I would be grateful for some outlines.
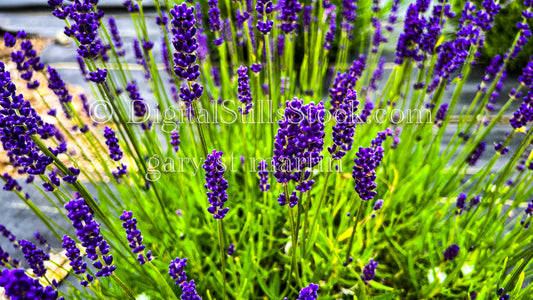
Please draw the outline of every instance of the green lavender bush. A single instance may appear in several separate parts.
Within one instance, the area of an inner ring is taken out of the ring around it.
[[[65,21],[65,34],[75,42],[81,76],[87,81],[89,95],[72,95],[57,70],[41,62],[25,32],[4,35],[4,45],[12,49],[11,60],[0,63],[0,129],[2,145],[15,174],[4,173],[5,189],[21,198],[63,246],[51,249],[39,234],[35,240],[19,240],[11,229],[1,226],[2,236],[16,247],[0,250],[0,285],[10,299],[481,299],[530,299],[533,247],[529,226],[533,213],[531,144],[533,137],[533,61],[529,61],[513,86],[503,86],[508,65],[514,61],[531,35],[526,20],[532,17],[533,2],[526,0],[513,44],[493,58],[480,79],[470,75],[501,7],[499,2],[465,3],[456,25],[449,22],[455,16],[448,1],[417,0],[405,4],[408,10],[399,21],[399,0],[390,3],[346,1],[201,1],[194,3],[155,0],[156,19],[149,17],[141,1],[124,1],[137,35],[132,46],[122,40],[115,20],[98,9],[98,0],[50,0],[51,14]],[[44,263],[52,259],[49,253],[66,257],[68,264],[54,266],[76,280],[53,281]],[[59,214],[41,211],[24,190],[37,189]],[[155,21],[161,30],[161,39],[148,34],[147,24]],[[480,83],[471,98],[465,86],[467,80]],[[26,261],[18,262],[9,254],[21,250]],[[39,103],[27,101],[21,90],[38,97]],[[382,54],[387,46],[396,50],[393,59]],[[40,116],[35,109],[36,104],[49,110]],[[507,135],[495,129],[503,125]]]

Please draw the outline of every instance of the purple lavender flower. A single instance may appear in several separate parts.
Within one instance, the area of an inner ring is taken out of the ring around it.
[[[51,286],[44,287],[40,284],[38,279],[34,279],[27,275],[23,269],[3,269],[0,275],[0,287],[5,288],[5,295],[11,299],[29,299],[52,300],[56,300],[58,297],[58,292]]]
[[[426,11],[427,7],[423,2],[423,0],[417,0],[416,4],[410,4],[405,19],[403,32],[399,38],[396,50],[396,63],[401,64],[406,59],[410,58],[416,61],[420,61],[424,58],[420,53],[420,46],[425,29],[427,25],[427,21],[424,19],[423,14]]]
[[[206,173],[206,182],[205,187],[208,191],[207,193],[208,199],[211,205],[208,209],[215,219],[223,219],[229,210],[229,208],[224,208],[224,205],[228,198],[226,191],[228,187],[228,183],[224,178],[225,168],[221,160],[223,152],[214,151],[208,155],[203,166]]]
[[[182,283],[181,284],[182,291],[181,300],[201,300],[202,298],[198,295],[196,291],[196,287],[194,283],[194,280],[190,280],[192,281],[186,282],[186,281]]]
[[[527,221],[533,214],[533,200],[531,200],[528,204],[528,205],[525,210],[525,216],[524,220],[521,221],[521,225],[523,225],[526,229],[529,228],[530,222],[531,221]]]
[[[208,0],[209,12],[208,10],[210,27],[213,32],[218,32],[222,30],[222,24],[220,18],[220,11],[218,8],[218,0]]]
[[[273,4],[271,0],[257,0],[256,6],[255,8],[257,12],[257,18],[258,18],[256,27],[258,31],[262,33],[263,35],[267,35],[272,29],[273,25],[273,21],[267,19],[267,15],[271,14],[272,13],[274,9]]]
[[[130,99],[132,100],[134,111],[135,116],[139,118],[144,118],[147,112],[147,105],[145,101],[141,96],[138,90],[137,84],[135,81],[131,81],[133,82],[127,84],[126,90],[128,93]]]
[[[443,252],[444,260],[446,261],[450,261],[457,257],[459,252],[460,248],[457,244],[454,244],[449,247]]]
[[[394,26],[397,20],[397,13],[399,8],[399,4],[400,0],[393,0],[393,2],[389,15],[387,22],[386,29],[387,31],[391,32],[394,30]]]
[[[251,65],[251,69],[255,74],[256,72],[256,74],[260,72],[262,68],[262,64],[260,63],[256,63]]]
[[[38,56],[36,51],[34,50],[32,42],[29,40],[25,40],[20,43],[20,50],[13,50],[11,54],[11,58],[13,62],[15,62],[17,66],[17,70],[21,72],[21,78],[27,81],[27,89],[37,89],[40,85],[39,81],[35,80],[32,81],[32,77],[34,73],[40,71],[44,69],[44,64],[40,61],[40,57]],[[26,34],[24,31],[18,31],[17,38],[21,39],[25,38]]]
[[[54,16],[60,19],[66,19],[68,16],[70,12],[70,7],[68,6],[63,6],[63,0],[48,0],[47,4],[51,7],[55,8],[54,9],[52,13]]]
[[[10,48],[16,45],[16,41],[15,37],[8,32],[5,32],[4,37],[4,43],[6,47]]]
[[[325,40],[324,49],[329,50],[331,49],[331,43],[333,43],[335,38],[336,22],[336,14],[333,12],[329,14],[329,26],[328,30],[325,35]]]
[[[446,116],[448,109],[448,105],[447,103],[443,103],[439,108],[436,114],[434,123],[438,126],[436,127],[441,127],[444,120]]]
[[[301,290],[299,294],[298,300],[316,300],[318,297],[317,290],[318,292],[319,286],[318,284],[311,283],[306,287]]]
[[[111,16],[108,21],[109,26],[113,42],[116,49],[116,52],[118,56],[124,56],[125,54],[125,50],[121,48],[123,47],[123,43],[119,33],[117,25],[115,19]]]
[[[304,32],[309,32],[309,28],[312,20],[312,13],[313,7],[311,6],[305,6],[303,10],[302,23],[304,30]]]
[[[228,249],[228,255],[231,256],[232,256],[235,250],[234,246],[233,242],[232,245],[231,243]]]
[[[88,258],[93,261],[93,266],[98,270],[95,274],[96,277],[107,277],[111,275],[117,267],[112,264],[113,260],[113,256],[109,254],[109,246],[107,242],[101,234],[99,224],[94,219],[94,215],[92,211],[85,203],[83,198],[80,197],[67,203],[65,207],[68,212],[67,216],[72,222],[73,227],[76,229],[76,234],[81,242],[81,244],[85,249]]]
[[[130,247],[133,251],[133,253],[138,254],[138,258],[137,259],[141,265],[145,264],[147,261],[151,261],[152,259],[151,255],[144,255],[145,245],[143,245],[143,237],[141,234],[140,230],[137,229],[137,222],[136,218],[133,218],[133,213],[131,212],[124,211],[120,218],[123,222],[122,226],[126,231],[128,243]]]
[[[169,268],[169,273],[170,277],[174,280],[176,285],[180,285],[181,284],[187,280],[186,272],[184,271],[185,265],[186,267],[187,258],[181,259],[177,257],[170,263]]]
[[[10,230],[5,227],[5,226],[0,224],[0,233],[12,243],[15,243],[16,241],[16,236],[12,234]],[[15,244],[14,244],[16,249],[19,246]]]
[[[71,113],[69,107],[65,104],[72,101],[72,97],[67,89],[65,84],[59,74],[55,69],[48,65],[49,81],[48,86],[54,93],[58,97],[66,117],[69,119],[71,118]]]
[[[88,79],[96,84],[103,83],[106,81],[107,73],[107,69],[97,69],[97,71],[93,72],[89,72],[88,75],[89,75]]]
[[[279,205],[282,206],[286,205],[288,200],[289,206],[292,208],[297,205],[299,199],[296,193],[296,191],[293,191],[289,198],[290,199],[287,199],[285,192],[282,192],[279,196],[277,200]]]
[[[372,74],[372,76],[369,83],[368,91],[373,91],[377,90],[377,82],[381,79],[383,75],[384,65],[386,61],[386,59],[382,58],[378,63],[377,67],[376,68]]]
[[[457,207],[459,211],[457,212],[459,213],[466,208],[466,203],[467,195],[463,193],[460,193],[456,200],[456,207]]]
[[[76,245],[76,242],[72,238],[67,235],[65,235],[62,240],[63,241],[62,246],[66,251],[66,255],[70,262],[70,266],[71,266],[74,273],[79,275],[85,273],[87,268],[87,263],[83,262],[83,258],[79,249]]]
[[[298,13],[302,12],[302,7],[300,3],[296,0],[280,0],[279,4],[280,9],[280,13],[279,17],[281,20],[281,29],[287,34],[293,32],[297,27]]]
[[[104,129],[104,136],[106,139],[106,144],[107,144],[110,151],[110,158],[114,160],[114,161],[118,161],[122,158],[123,154],[122,150],[120,148],[118,139],[116,136],[114,131],[110,128],[106,126]]]
[[[268,165],[266,161],[264,160],[263,160],[259,162],[258,170],[258,174],[260,178],[260,190],[263,192],[265,192],[269,190],[270,186],[268,183],[268,173],[269,175],[268,169]]]
[[[53,159],[43,154],[37,145],[33,142],[32,137],[37,134],[42,139],[47,139],[53,136],[57,130],[54,126],[43,122],[39,115],[31,106],[29,101],[24,100],[22,95],[16,95],[16,86],[11,80],[10,73],[5,70],[5,65],[0,61],[0,105],[2,108],[2,117],[0,120],[0,135],[3,147],[14,166],[16,167],[18,172],[22,174],[39,175],[44,173],[47,166],[53,162]]]
[[[343,102],[349,90],[354,88],[359,78],[364,70],[366,66],[366,57],[362,55],[358,57],[360,58],[354,60],[352,65],[347,73],[342,73],[338,72],[333,84],[329,91],[331,99],[330,101],[331,107],[330,112],[334,113],[342,102]]]
[[[336,124],[332,127],[332,139],[334,144],[330,147],[328,147],[328,151],[332,156],[333,159],[340,160],[352,147],[353,141],[353,137],[355,133],[355,127],[357,123],[357,116],[356,114],[359,103],[357,99],[357,92],[349,90],[343,102],[338,106],[338,110],[335,111]]]
[[[475,166],[477,162],[483,154],[485,150],[486,145],[487,144],[483,141],[478,144],[469,157],[468,156],[467,163],[471,166]]]
[[[373,210],[376,211],[377,211],[381,209],[384,201],[383,199],[379,199],[374,203]]]
[[[18,265],[18,264],[12,261],[8,252],[4,251],[1,246],[0,249],[0,267],[4,267],[5,266],[10,265],[13,267],[17,267]]]
[[[171,132],[171,144],[174,148],[174,151],[177,152],[179,151],[180,139],[179,132],[176,130],[175,130]]]
[[[343,0],[342,3],[342,7],[343,21],[341,25],[342,26],[342,30],[349,33],[349,37],[351,40],[352,36],[352,33],[351,33],[355,25],[354,24],[357,18],[357,3],[356,5],[357,0]]]
[[[494,147],[495,151],[499,152],[501,155],[505,155],[509,151],[509,147],[503,147],[503,143],[501,142],[497,142]]]
[[[22,188],[15,179],[11,178],[13,177],[7,173],[4,173],[2,176],[5,182],[5,184],[3,188],[3,190],[10,191],[21,191],[22,189]]]
[[[519,78],[520,83],[524,86],[529,86],[529,90],[523,98],[523,100],[520,106],[513,114],[513,116],[510,121],[511,126],[516,129],[525,126],[530,122],[533,121],[533,62],[533,57],[531,59],[523,70],[522,74]],[[515,95],[516,92],[510,95],[515,98],[519,98],[521,96]]]
[[[248,114],[250,109],[253,107],[251,90],[250,92],[249,79],[247,73],[248,67],[241,66],[237,69],[238,77],[238,94],[239,100],[244,106],[244,110],[243,107],[239,107],[239,111],[244,115]]]
[[[392,130],[387,130],[385,131],[379,132],[377,138],[372,141],[372,146],[366,148],[360,147],[358,153],[356,154],[358,158],[354,159],[355,164],[353,168],[352,176],[355,182],[355,189],[359,196],[363,200],[371,200],[377,193],[374,191],[377,186],[375,182],[376,178],[376,174],[375,172],[377,168],[381,163],[384,150],[381,145],[385,140],[387,136],[392,136]]]
[[[96,58],[102,51],[103,44],[97,39],[98,33],[98,29],[100,26],[100,21],[104,14],[103,11],[97,9],[90,0],[76,0],[70,7],[70,12],[69,16],[72,21],[71,26],[65,28],[64,32],[67,36],[75,38],[80,44],[77,51],[79,55],[85,58]]]
[[[127,8],[128,12],[133,13],[139,12],[139,8],[138,4],[136,4],[135,5],[134,0],[127,0],[123,2],[123,5]]]
[[[40,277],[44,276],[47,270],[44,265],[44,261],[50,260],[50,256],[43,251],[42,249],[38,249],[34,244],[26,240],[20,240],[19,242],[20,248],[30,268],[32,268],[33,273],[37,276]]]
[[[376,262],[372,259],[371,258],[369,262],[363,269],[363,275],[362,273],[361,278],[367,285],[369,282],[369,281],[373,280],[375,276],[375,271],[378,264],[378,262]]]
[[[176,51],[174,54],[174,71],[177,76],[188,81],[196,81],[200,74],[199,70],[199,66],[196,62],[196,57],[195,52],[199,46],[196,39],[196,29],[195,25],[196,21],[194,14],[194,7],[188,7],[184,2],[181,6],[175,5],[170,12],[173,17],[172,22],[173,27],[172,32],[174,36],[172,43]],[[199,99],[203,92],[203,87],[195,82],[189,87],[181,87],[180,97],[186,104],[189,115],[192,115],[192,104],[194,100]]]
[[[279,128],[275,139],[273,163],[275,170],[274,175],[279,183],[286,184],[291,180],[297,183],[296,189],[302,192],[308,191],[315,182],[309,179],[310,175],[309,170],[316,166],[324,158],[321,154],[324,143],[324,120],[325,110],[322,101],[317,106],[313,103],[303,105],[303,99],[294,98],[295,99],[286,102],[286,107],[283,118],[278,122]]]

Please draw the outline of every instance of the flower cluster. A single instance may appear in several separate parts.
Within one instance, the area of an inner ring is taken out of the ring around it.
[[[113,256],[109,254],[109,246],[107,242],[101,234],[99,225],[94,218],[93,212],[85,203],[84,199],[80,197],[67,203],[65,207],[68,212],[67,216],[72,222],[73,227],[76,229],[76,234],[85,250],[87,254],[87,257],[93,261],[93,265],[98,271],[94,274],[98,277],[109,277],[117,267],[111,263],[113,263]]]
[[[220,17],[220,11],[218,7],[218,0],[208,0],[209,12],[208,10],[209,17],[209,21],[210,27],[212,32],[218,32],[222,31],[222,23]],[[215,45],[220,46],[223,42],[223,38],[218,38],[213,41]]]
[[[271,0],[257,0],[256,6],[255,8],[257,12],[257,30],[261,32],[262,34],[267,35],[272,29],[273,25],[273,21],[267,19],[267,15],[271,14],[273,12],[274,8],[273,4]]]
[[[281,0],[278,4],[280,8],[280,13],[279,17],[282,21],[281,25],[281,29],[287,34],[293,32],[297,27],[298,14],[302,11],[302,7],[300,3],[296,0]]]
[[[98,30],[100,26],[100,21],[104,15],[103,11],[96,8],[96,3],[99,1],[87,0],[75,0],[73,4],[69,7],[70,12],[69,17],[73,22],[70,27],[66,27],[64,32],[67,36],[75,38],[79,43],[78,50],[78,55],[86,59],[94,59],[101,55],[102,57],[106,56],[105,52],[107,49],[98,38]],[[103,69],[97,69],[93,72],[89,73],[89,80],[98,83],[103,83],[107,75],[107,70]]]
[[[371,200],[377,193],[374,191],[377,186],[376,181],[376,169],[381,163],[383,156],[384,148],[383,150],[382,144],[388,136],[392,136],[393,131],[389,129],[385,131],[379,132],[377,137],[372,142],[371,147],[365,147],[367,148],[360,147],[356,159],[354,159],[355,164],[353,167],[352,176],[355,181],[355,189],[359,196],[363,200]]]
[[[40,57],[36,54],[38,53],[33,49],[33,43],[29,40],[25,40],[20,43],[20,50],[14,50],[11,54],[11,60],[17,64],[17,70],[21,72],[21,78],[27,81],[27,89],[37,89],[40,85],[39,81],[35,80],[32,81],[32,77],[34,72],[38,72],[44,70],[44,64],[40,61]],[[11,34],[6,32],[4,36],[4,40],[6,47],[14,47],[16,43],[16,39]],[[20,30],[17,34],[17,38],[22,39],[26,38],[26,32]]]
[[[172,145],[175,152],[177,152],[179,151],[180,139],[179,132],[176,130],[175,130],[171,132],[171,145]]]
[[[368,283],[368,282],[374,279],[375,275],[375,270],[378,264],[378,262],[376,262],[372,259],[371,258],[369,262],[363,269],[363,275],[362,273],[361,278],[367,285]]]
[[[329,153],[331,154],[333,159],[339,160],[352,148],[354,133],[355,135],[355,127],[357,123],[357,117],[356,113],[359,103],[357,99],[357,92],[355,91],[348,90],[347,94],[343,102],[339,104],[339,108],[336,112],[336,123],[333,127],[332,131],[333,139],[333,146],[328,148]]]
[[[325,35],[325,40],[324,49],[329,50],[331,50],[331,45],[334,41],[335,37],[336,23],[336,14],[332,11],[329,15],[329,26],[328,30]]]
[[[258,174],[260,178],[260,189],[262,192],[266,192],[270,189],[270,185],[268,182],[268,174],[269,174],[268,170],[268,166],[267,162],[264,160],[259,162],[258,170]]]
[[[110,31],[117,55],[118,56],[120,57],[125,56],[125,49],[122,48],[124,44],[123,43],[119,33],[116,21],[113,17],[110,17],[108,21]]]
[[[171,262],[169,266],[169,274],[174,281],[175,279],[175,285],[179,285],[187,280],[186,272],[184,271],[185,265],[186,267],[187,258],[181,259],[177,257],[172,261]]]
[[[147,111],[147,105],[145,101],[141,96],[138,90],[137,84],[134,80],[133,82],[127,84],[126,89],[130,98],[133,103],[134,112],[135,116],[139,118],[143,118],[146,115]]]
[[[245,107],[239,107],[239,111],[244,115],[249,113],[249,110],[253,107],[251,90],[250,92],[249,78],[247,74],[248,68],[244,66],[240,66],[237,70],[238,78],[238,96],[239,100]]]
[[[0,119],[0,137],[3,147],[13,165],[17,168],[19,173],[26,173],[32,175],[37,175],[44,174],[46,167],[53,162],[52,158],[44,155],[32,139],[32,136],[39,135],[41,139],[46,139],[55,135],[56,129],[53,125],[45,123],[31,106],[29,101],[26,101],[21,94],[16,95],[16,86],[11,80],[10,73],[5,70],[5,65],[0,61],[0,105],[2,108],[2,116]]]
[[[460,248],[457,244],[454,244],[449,247],[443,252],[444,260],[447,261],[452,260],[457,257],[459,252]]]
[[[467,163],[471,166],[475,166],[479,159],[480,159],[484,152],[486,147],[486,143],[483,141],[476,146],[476,147],[471,154],[467,159]]]
[[[185,3],[179,6],[176,4],[170,12],[173,18],[172,23],[173,27],[172,32],[174,36],[172,42],[176,52],[174,55],[174,73],[181,78],[189,81],[193,81],[197,79],[199,75],[199,67],[196,63],[196,57],[195,53],[199,46],[196,37],[196,20],[194,14],[194,7],[188,7]]]
[[[26,274],[24,270],[20,269],[3,269],[0,275],[0,287],[3,287],[5,291],[5,295],[14,300],[17,299],[29,299],[52,300],[58,299],[58,292],[51,286],[44,287],[40,284],[38,279],[32,278]]]
[[[187,282],[187,278],[186,273],[184,270],[187,260],[186,258],[182,259],[177,257],[170,263],[169,268],[169,274],[172,279],[175,280],[175,284],[180,286],[182,290],[182,294],[181,299],[186,300],[201,300],[196,291],[196,287],[193,280]]]
[[[354,60],[352,65],[347,73],[338,72],[335,78],[331,88],[329,90],[331,107],[330,112],[334,113],[338,109],[340,105],[346,98],[348,90],[353,90],[357,82],[366,66],[366,57],[362,55],[358,57],[360,58]]]
[[[20,240],[19,242],[20,248],[30,268],[32,268],[33,273],[37,276],[40,277],[44,276],[47,270],[44,265],[44,261],[50,260],[50,256],[45,253],[42,249],[38,249],[34,244],[26,240]]]
[[[318,294],[317,293],[320,285],[312,283],[306,287],[301,290],[299,294],[298,300],[315,300],[318,298]]]
[[[292,208],[298,204],[298,201],[299,199],[295,191],[294,190],[288,199],[284,191],[279,196],[277,200],[279,205],[282,206],[286,205],[287,203],[288,202],[289,202],[289,206]]]
[[[122,226],[125,228],[129,245],[133,249],[133,253],[138,254],[138,258],[137,258],[141,265],[145,264],[147,261],[151,261],[153,259],[151,255],[151,249],[146,254],[146,258],[144,254],[145,247],[146,246],[142,244],[143,240],[143,236],[141,234],[140,230],[137,229],[137,222],[136,218],[133,218],[133,213],[131,212],[124,211],[120,218],[123,222]]]
[[[106,143],[109,149],[110,153],[110,158],[114,160],[114,161],[118,161],[122,158],[123,154],[123,153],[120,147],[118,138],[116,136],[114,131],[110,128],[106,126],[104,129],[104,136],[106,139]]]
[[[348,33],[349,33],[349,37],[351,40],[352,36],[352,30],[353,30],[355,26],[354,24],[357,18],[357,0],[343,0],[342,3],[342,10],[343,20],[341,25],[343,30],[344,31]]]
[[[509,120],[512,127],[516,129],[525,126],[530,122],[533,121],[533,56],[531,59],[523,70],[522,74],[519,78],[520,83],[524,86],[528,87],[530,89],[525,94],[523,98],[522,102],[519,108],[513,113],[513,117]],[[512,95],[517,98],[518,98],[518,95]]]
[[[87,263],[83,261],[83,257],[82,257],[80,249],[76,246],[76,242],[68,235],[64,235],[63,240],[62,246],[64,250],[65,248],[66,253],[66,257],[69,259],[69,263],[74,273],[80,275],[85,273],[87,268]],[[91,275],[86,275],[91,282],[93,278]],[[85,286],[89,283],[86,281],[81,282]]]
[[[314,181],[309,179],[310,175],[310,169],[317,165],[323,158],[321,154],[324,143],[324,122],[325,110],[322,101],[317,106],[313,103],[304,105],[302,99],[295,98],[287,102],[284,117],[278,122],[279,128],[275,139],[273,160],[275,169],[274,175],[279,183],[287,184],[291,180],[297,183],[296,189],[302,192],[309,191],[314,183]]]
[[[437,127],[441,127],[444,120],[446,116],[448,110],[448,106],[450,106],[446,103],[443,103],[439,108],[436,114],[434,123]]]
[[[224,153],[213,150],[212,154],[208,154],[203,167],[206,173],[206,182],[205,187],[208,191],[207,193],[208,199],[211,205],[208,209],[215,219],[223,219],[229,210],[229,208],[224,208],[224,205],[228,198],[226,191],[228,187],[228,183],[224,178],[225,168],[221,161],[222,155]]]

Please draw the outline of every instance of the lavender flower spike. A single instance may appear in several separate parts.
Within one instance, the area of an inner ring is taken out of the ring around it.
[[[371,200],[377,193],[373,190],[378,186],[375,182],[376,178],[376,174],[375,172],[377,168],[381,163],[384,150],[381,145],[387,136],[392,136],[392,130],[386,130],[388,131],[379,132],[377,138],[372,141],[372,146],[366,148],[360,147],[356,159],[354,159],[355,164],[353,168],[352,176],[355,181],[355,189],[359,196],[363,200]]]
[[[248,114],[250,109],[253,107],[251,90],[250,92],[249,78],[247,74],[248,68],[241,65],[237,70],[238,76],[238,94],[239,100],[244,106],[244,110],[243,107],[239,107],[240,113],[244,115]]]
[[[130,247],[134,251],[132,252],[139,255],[137,259],[141,265],[145,264],[148,261],[152,261],[151,253],[149,250],[148,253],[145,257],[144,251],[145,249],[145,245],[143,245],[143,237],[141,234],[140,230],[137,229],[137,222],[136,218],[133,218],[133,213],[131,212],[124,211],[120,218],[123,222],[122,226],[125,228],[127,236],[128,243]]]
[[[268,183],[268,165],[266,161],[264,160],[259,162],[259,168],[258,173],[260,177],[260,190],[263,192],[265,192],[269,190],[270,189],[270,185]]]
[[[51,286],[46,286],[45,288],[40,284],[38,279],[34,279],[27,275],[23,269],[4,269],[0,274],[0,287],[5,288],[5,295],[10,299],[29,299],[52,300],[58,299],[58,292]]]
[[[457,244],[454,244],[449,247],[443,252],[444,259],[445,261],[452,260],[457,257],[459,252],[460,248]]]
[[[362,273],[361,278],[367,285],[368,283],[368,282],[374,279],[375,275],[375,270],[378,264],[378,262],[376,262],[372,259],[371,258],[369,262],[363,269],[363,275]]]
[[[293,32],[297,27],[298,13],[302,12],[302,6],[298,1],[294,0],[280,0],[279,6],[281,7],[280,16],[281,22],[282,20],[281,28],[286,34]]]
[[[118,161],[122,158],[123,154],[123,153],[118,143],[118,138],[116,138],[115,132],[110,128],[106,126],[104,129],[104,136],[106,139],[106,144],[108,145],[110,152],[110,156],[114,161]]]
[[[356,114],[359,103],[357,99],[357,92],[349,90],[344,100],[344,102],[339,105],[339,109],[335,111],[335,117],[337,122],[333,127],[333,146],[328,148],[329,153],[331,154],[333,159],[340,160],[352,147],[353,141],[353,137],[355,133],[355,127],[357,123],[357,118]]]
[[[76,234],[81,242],[81,245],[86,249],[87,257],[93,261],[93,265],[98,271],[94,274],[98,277],[107,277],[111,275],[117,267],[112,264],[113,260],[113,256],[109,254],[109,246],[107,242],[100,233],[100,226],[94,219],[94,215],[92,211],[85,203],[84,198],[78,197],[80,198],[68,202],[65,206],[68,212],[67,216],[72,222],[73,227],[76,229]]]
[[[208,191],[207,193],[208,199],[211,205],[208,209],[215,219],[223,219],[229,210],[229,208],[224,208],[224,205],[228,197],[225,190],[228,188],[228,183],[224,178],[225,168],[221,161],[222,153],[215,150],[210,154],[208,154],[203,167],[206,173],[206,182],[205,187]]]
[[[308,286],[306,287],[301,290],[299,294],[298,300],[316,300],[318,297],[317,290],[318,292],[319,286],[320,285],[312,283]]]
[[[187,280],[186,272],[184,270],[187,260],[186,258],[182,259],[181,260],[178,256],[170,263],[169,268],[169,274],[172,279],[175,280],[175,285],[179,285]]]
[[[44,276],[47,270],[44,265],[44,261],[50,260],[50,256],[43,251],[42,249],[38,249],[34,244],[26,240],[20,240],[19,242],[20,248],[30,268],[32,268],[33,273],[37,276],[40,277]]]

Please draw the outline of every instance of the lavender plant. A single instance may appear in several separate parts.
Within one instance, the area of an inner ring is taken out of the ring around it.
[[[50,13],[65,23],[64,33],[72,39],[86,94],[74,95],[60,69],[43,63],[25,31],[4,34],[3,42],[11,58],[0,63],[0,138],[10,169],[2,177],[5,191],[14,194],[41,220],[48,239],[56,239],[60,247],[51,247],[40,234],[14,232],[0,224],[0,237],[14,249],[0,248],[0,285],[10,299],[258,299],[528,299],[533,292],[529,283],[533,277],[533,238],[531,234],[533,167],[533,56],[517,78],[506,70],[530,39],[529,21],[533,16],[533,2],[526,0],[513,44],[487,63],[479,59],[487,35],[504,1],[467,2],[456,18],[447,0],[380,1],[256,0],[179,2],[171,0],[155,0],[153,9],[141,1],[125,1],[123,9],[136,33],[132,40],[122,36],[119,22],[99,8],[99,0],[49,1]],[[30,199],[29,191],[36,191],[55,211],[44,210]],[[53,280],[52,265],[76,280]],[[104,108],[104,118],[94,113],[97,107]],[[467,82],[476,82],[472,90],[466,88]],[[13,257],[20,250],[22,263]],[[158,33],[147,29],[156,25]]]

